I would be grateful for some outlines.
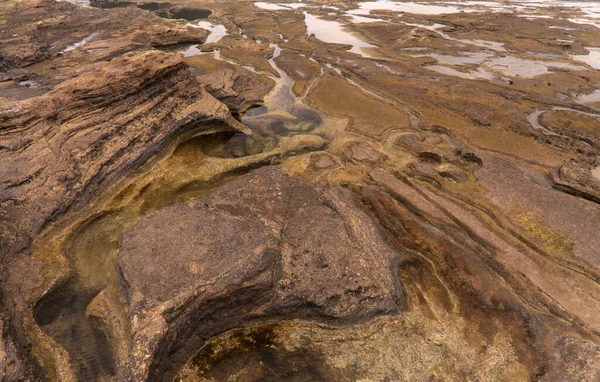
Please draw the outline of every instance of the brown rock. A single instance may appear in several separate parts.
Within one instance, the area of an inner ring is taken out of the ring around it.
[[[2,233],[0,244],[3,254],[16,253],[27,247],[29,240],[57,217],[73,207],[93,198],[116,180],[164,148],[177,135],[189,131],[208,132],[244,129],[230,114],[227,107],[202,90],[201,86],[188,71],[178,56],[151,51],[146,53],[127,55],[92,73],[63,84],[51,93],[22,102],[5,105],[0,109],[0,159],[4,165],[0,169],[0,219],[7,228]]]
[[[207,91],[215,97],[226,104],[233,111],[239,113],[243,113],[253,106],[262,104],[265,96],[271,89],[274,85],[274,81],[265,76],[255,75],[245,70],[222,69],[199,77],[200,81],[204,84]]]
[[[294,179],[274,167],[267,167],[256,171],[220,189],[194,205],[174,205],[147,216],[125,235],[119,254],[124,286],[128,297],[134,341],[130,361],[128,380],[168,378],[207,340],[230,329],[268,318],[310,318],[333,324],[361,321],[379,314],[396,313],[400,310],[401,291],[390,269],[397,257],[386,244],[369,216],[357,206],[357,202],[349,191],[328,185],[310,186]]]
[[[93,72],[63,83],[54,90],[42,96],[0,105],[0,186],[0,259],[5,266],[2,271],[3,293],[10,332],[19,338],[14,341],[27,357],[31,357],[22,320],[31,320],[30,315],[22,316],[35,303],[34,294],[22,280],[28,280],[32,267],[25,265],[37,261],[25,255],[34,239],[66,213],[76,211],[93,200],[114,183],[158,153],[175,140],[206,133],[245,130],[243,126],[232,117],[227,107],[203,90],[199,82],[187,69],[180,56],[153,51],[142,53],[128,54],[101,67]],[[38,283],[31,288],[41,288],[43,270],[32,279]]]
[[[572,161],[565,164],[548,174],[547,178],[555,189],[595,202],[600,204],[600,177],[598,173],[600,166],[587,164],[580,162]]]

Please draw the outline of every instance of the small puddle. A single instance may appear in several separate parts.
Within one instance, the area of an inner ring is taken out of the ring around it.
[[[589,94],[583,94],[579,95],[576,99],[576,102],[583,104],[596,103],[600,103],[600,89],[598,89],[593,92]]]
[[[196,28],[200,28],[208,30],[210,32],[205,42],[207,44],[215,43],[219,41],[228,34],[225,26],[217,24],[213,24],[207,21],[200,21],[194,24],[190,23],[189,22],[188,26]],[[196,44],[190,46],[182,52],[185,58],[208,53],[214,54],[218,60],[220,57],[220,51],[216,49],[210,52],[202,52],[200,48],[200,44]]]
[[[349,15],[351,16],[350,21],[357,24],[362,23],[385,22],[389,22],[385,20],[378,18],[368,17],[357,15]],[[336,13],[332,14],[335,15],[335,14]]]
[[[73,4],[87,7],[91,6],[90,1],[88,0],[56,0],[59,1],[68,2]]]
[[[205,19],[212,15],[212,11],[208,9],[186,8],[174,9],[170,9],[168,13],[169,14],[168,18],[177,19],[184,19],[188,21],[193,21],[201,19]]]
[[[278,74],[280,78],[270,77],[277,83],[270,94],[265,97],[264,103],[261,107],[249,110],[242,119],[242,123],[249,127],[260,134],[289,135],[293,133],[299,133],[311,131],[321,124],[321,118],[318,113],[303,105],[294,95],[292,91],[294,82],[285,71],[278,67],[275,60],[280,56],[282,50],[276,43],[269,46],[274,49],[273,55],[268,61],[271,66]]]
[[[254,2],[255,6],[261,9],[270,10],[277,10],[275,11],[283,10],[287,10],[296,9],[308,6],[306,3],[299,2],[297,3],[278,3],[258,2]],[[323,6],[323,8],[327,8],[327,6]]]
[[[560,136],[560,135],[548,129],[539,123],[539,119],[542,114],[546,112],[546,110],[539,110],[530,114],[527,118],[529,122],[534,129],[538,131],[540,131],[544,134],[550,136]]]
[[[213,24],[207,21],[200,21],[194,24],[189,23],[188,26],[196,28],[200,28],[208,30],[210,33],[205,42],[205,44],[215,43],[219,41],[227,35],[227,30],[225,26],[218,24]]]
[[[569,31],[575,31],[579,30],[577,28],[573,28],[569,27],[559,26],[552,25],[548,27],[550,28],[548,29],[557,29]]]
[[[569,21],[576,24],[589,25],[593,26],[597,28],[600,28],[600,22],[597,21],[593,19],[584,18],[586,19],[578,18],[570,18]]]
[[[586,47],[590,54],[584,55],[571,55],[571,58],[577,61],[582,62],[587,64],[592,68],[600,70],[600,47]]]
[[[424,54],[414,55],[411,57],[431,57],[440,63],[450,65],[460,65],[481,64],[491,56],[490,54],[482,52],[457,52],[457,56],[446,55],[434,53],[428,54]]]
[[[439,65],[429,65],[424,68],[442,74],[467,79],[475,79],[476,77],[469,73],[462,72],[457,70],[453,68],[448,67]]]
[[[340,380],[367,381],[358,373],[354,375],[346,371],[340,376],[340,370],[332,366],[321,352],[313,349],[287,346],[286,338],[279,333],[296,325],[303,328],[303,324],[284,322],[231,331],[208,342],[184,367],[174,381],[179,382],[190,381],[244,381],[248,382],[265,381],[317,381],[326,382]],[[237,378],[231,376],[242,376]]]
[[[492,41],[477,39],[461,39],[453,37],[448,34],[439,30],[447,25],[435,23],[431,25],[418,24],[414,23],[410,23],[401,21],[401,23],[405,25],[412,26],[425,29],[435,33],[447,40],[459,42],[461,44],[465,44],[479,47],[494,51],[501,52],[506,51],[502,43]]]
[[[194,21],[208,18],[212,15],[212,11],[210,9],[198,8],[194,8],[182,6],[175,6],[170,3],[162,3],[154,2],[139,4],[137,2],[125,1],[120,1],[118,2],[103,2],[97,5],[97,8],[103,9],[126,8],[137,8],[152,12],[160,17],[170,19],[184,19],[188,21]]]
[[[138,6],[135,2],[125,1],[119,1],[117,2],[103,2],[97,5],[94,6],[101,9],[127,8],[131,7],[133,8]]]
[[[360,15],[368,15],[373,10],[384,10],[398,12],[402,12],[418,14],[435,15],[458,13],[462,11],[471,11],[465,8],[461,8],[451,5],[439,5],[423,4],[412,2],[398,2],[386,0],[381,0],[379,1],[372,1],[359,3],[359,8],[348,12],[351,14]]]
[[[182,52],[185,58],[190,57],[192,57],[202,54],[204,53],[200,50],[199,45],[192,45]]]
[[[307,29],[308,36],[314,34],[316,38],[324,42],[329,43],[347,45],[351,45],[350,53],[351,52],[358,54],[364,57],[370,57],[365,51],[366,48],[377,48],[374,45],[364,42],[350,32],[345,31],[341,23],[336,21],[324,20],[307,12],[304,12],[305,18],[305,22]]]
[[[63,50],[62,49],[61,53],[66,53],[74,50],[86,44],[91,41],[95,38],[101,34],[98,32],[96,32],[78,42],[75,43],[67,47]]]
[[[512,77],[532,78],[549,72],[548,67],[541,62],[523,59],[512,56],[507,56],[503,57],[496,57],[489,61],[486,65],[493,69],[500,71],[505,74]]]
[[[38,81],[32,80],[27,80],[19,82],[19,86],[32,88],[33,89],[37,89],[41,87],[41,85]]]
[[[548,136],[553,136],[577,141],[589,147],[591,147],[590,143],[582,139],[562,134],[559,134],[547,128],[539,123],[539,119],[543,113],[550,111],[568,111],[585,115],[591,116],[600,119],[600,115],[598,114],[589,113],[578,110],[568,108],[560,107],[554,107],[550,110],[538,110],[530,114],[527,118],[532,127],[536,130],[539,131]]]
[[[261,9],[270,10],[290,10],[291,8],[285,6],[272,3],[262,2],[255,2],[254,5],[259,8]]]

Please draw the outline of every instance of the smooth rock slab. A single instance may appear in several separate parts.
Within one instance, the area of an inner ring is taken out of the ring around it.
[[[267,167],[253,172],[231,183],[193,205],[179,204],[162,209],[144,218],[124,236],[119,254],[124,288],[128,297],[134,340],[130,364],[125,373],[125,379],[168,379],[207,340],[230,329],[244,326],[261,319],[305,318],[333,324],[343,324],[367,319],[377,315],[399,313],[401,304],[401,291],[392,267],[398,256],[386,244],[377,227],[350,191],[325,184],[312,186],[293,179],[276,167]]]

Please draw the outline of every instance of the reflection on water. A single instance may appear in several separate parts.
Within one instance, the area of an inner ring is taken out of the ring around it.
[[[576,101],[579,103],[585,104],[590,103],[595,103],[600,102],[600,89],[598,89],[593,92],[589,94],[583,94],[578,96]]]
[[[587,64],[593,68],[600,70],[600,48],[596,47],[586,47],[590,54],[584,55],[575,55],[571,56],[574,60],[582,62]]]
[[[74,276],[64,284],[54,288],[39,301],[34,312],[36,320],[43,330],[68,352],[75,366],[78,381],[99,381],[115,374],[116,362],[107,338],[93,326],[87,312],[92,301],[105,287],[118,284],[119,271],[117,264],[117,256],[121,235],[144,216],[165,205],[197,199],[226,182],[236,178],[236,172],[213,176],[209,174],[204,177],[196,174],[211,156],[210,152],[232,139],[230,134],[193,139],[179,146],[172,156],[115,196],[105,209],[78,224],[74,230],[65,233],[66,244],[62,249],[69,262],[69,266]]]
[[[289,349],[279,336],[278,328],[288,324],[282,323],[234,331],[212,341],[203,347],[189,362],[184,369],[176,378],[176,382],[205,380],[222,381],[232,380],[231,376],[238,376],[236,380],[249,381],[322,381],[359,380],[353,375],[341,374],[328,364],[323,354],[316,350],[305,348]]]
[[[96,33],[93,33],[89,36],[85,38],[80,41],[73,44],[65,48],[61,53],[66,53],[74,50],[82,46],[91,41],[95,38],[101,33],[97,32],[94,32]]]
[[[299,2],[297,3],[278,3],[278,4],[266,2],[254,2],[254,5],[259,8],[267,10],[285,10],[296,9],[301,8],[307,6],[307,4]]]
[[[426,54],[413,55],[413,57],[423,57],[428,56],[433,58],[442,64],[455,65],[482,64],[488,57],[492,56],[490,54],[483,52],[457,52],[457,56],[446,55],[434,53]]]
[[[191,21],[208,18],[212,13],[212,11],[208,9],[186,8],[175,8],[169,10],[168,14],[168,18],[179,19],[183,19]]]
[[[287,73],[277,66],[276,59],[280,56],[282,49],[274,43],[269,46],[274,49],[273,56],[269,59],[269,63],[278,74],[279,78],[271,77],[276,83],[274,88],[264,101],[264,105],[260,108],[250,111],[243,116],[242,122],[253,130],[254,133],[261,135],[289,135],[295,133],[307,132],[317,127],[321,122],[321,117],[317,113],[303,105],[293,94],[292,89],[294,82]]]
[[[208,30],[210,33],[205,42],[207,44],[214,43],[220,41],[223,37],[227,35],[227,31],[225,26],[221,25],[216,25],[211,23],[207,21],[200,21],[193,24],[190,23],[186,25],[196,28],[200,28]]]
[[[351,33],[344,30],[342,24],[336,21],[323,20],[307,12],[304,12],[307,31],[308,35],[314,34],[316,38],[324,42],[347,45],[351,45],[353,47],[349,51],[365,57],[370,56],[366,53],[365,48],[375,48],[377,47],[361,40]]]
[[[397,12],[406,12],[411,13],[433,15],[455,13],[461,12],[464,9],[451,5],[441,5],[421,4],[413,2],[397,2],[385,0],[381,0],[379,1],[372,1],[359,3],[359,8],[350,12],[351,14],[360,15],[368,15],[373,10],[385,10]]]
[[[94,6],[102,9],[125,8],[138,8],[155,13],[159,17],[171,19],[184,19],[188,21],[193,21],[208,18],[212,13],[211,9],[195,8],[178,6],[174,6],[170,3],[162,3],[155,2],[143,3],[139,3],[131,1],[103,1],[94,3]],[[68,2],[81,3],[81,5],[90,5],[89,0],[67,0]]]
[[[596,1],[545,0],[532,1],[528,0],[520,0],[502,1],[498,0],[478,1],[440,1],[433,3],[404,2],[385,0],[358,3],[358,8],[349,12],[355,15],[368,15],[371,11],[382,10],[429,15],[439,15],[463,12],[507,12],[522,13],[520,16],[532,19],[539,18],[555,18],[546,14],[539,14],[539,12],[551,12],[553,7],[562,8],[567,11],[575,9],[580,12],[581,17],[568,19],[574,23],[591,25],[600,28],[600,4]]]
[[[438,65],[428,65],[430,66],[425,66],[426,69],[434,71],[441,74],[467,79],[475,79],[475,77],[469,73],[465,73],[449,67]]]
[[[506,56],[504,57],[497,57],[490,61],[487,65],[492,68],[500,71],[509,76],[517,76],[525,78],[532,78],[548,72],[548,67],[541,62],[523,59],[512,56]]]
[[[255,2],[254,5],[259,8],[267,10],[287,10],[292,9],[285,6],[272,3],[264,2]]]

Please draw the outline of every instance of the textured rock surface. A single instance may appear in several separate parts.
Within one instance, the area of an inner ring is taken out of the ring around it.
[[[64,2],[56,2],[52,0],[2,2],[0,6],[0,96],[12,99],[21,99],[42,94],[54,88],[57,84],[90,71],[128,52],[186,42],[200,43],[207,37],[207,30],[189,27],[184,24],[161,18],[149,12],[134,8],[123,8],[107,10],[100,10]]]
[[[600,366],[599,178],[598,137],[600,72],[581,60],[600,39],[600,28],[580,23],[582,3],[521,10],[490,12],[490,2],[449,2],[451,7],[473,7],[478,11],[436,15],[374,11],[356,18],[348,13],[359,1],[319,0],[304,8],[265,10],[248,1],[95,2],[105,10],[48,0],[7,0],[0,3],[0,235],[1,251],[0,372],[6,380],[159,380],[174,377],[184,380],[599,380]],[[345,44],[329,44],[307,34],[306,12],[330,22],[338,18],[358,38],[377,46],[365,58]],[[548,67],[542,75],[524,78],[512,65],[522,69]],[[206,45],[201,43],[222,24],[228,34]],[[243,135],[227,109],[254,132]],[[272,168],[244,175],[264,165],[279,165],[291,178]],[[497,2],[498,7],[514,7],[516,2]],[[194,133],[221,132],[189,139]]]
[[[48,94],[26,101],[6,104],[0,111],[1,150],[0,159],[4,165],[0,170],[2,185],[0,218],[5,226],[0,244],[3,254],[16,253],[28,246],[28,240],[36,235],[54,219],[75,206],[89,201],[128,172],[160,151],[177,135],[197,129],[198,133],[243,129],[231,116],[227,107],[205,92],[178,57],[156,52],[127,55],[94,72],[63,84]]]
[[[0,108],[0,175],[0,246],[2,255],[5,305],[8,320],[4,330],[14,336],[16,347],[10,348],[22,354],[17,357],[31,358],[25,327],[30,327],[32,309],[36,294],[48,287],[45,282],[54,282],[57,276],[44,271],[40,262],[26,255],[32,242],[44,229],[69,212],[74,212],[91,202],[110,186],[163,150],[177,139],[194,134],[245,131],[244,127],[233,118],[226,106],[207,93],[178,56],[154,51],[127,54],[89,69],[78,77],[61,83],[48,93],[21,101],[3,102]],[[41,373],[34,367],[35,361],[25,362],[25,371],[15,362],[14,378],[18,379]]]
[[[243,113],[250,107],[262,104],[264,97],[273,86],[273,81],[268,78],[260,76],[252,76],[241,74],[231,69],[220,69],[222,70],[212,71],[208,74],[200,75],[199,80],[204,84],[207,91],[224,103],[234,112]]]
[[[399,258],[384,242],[377,227],[348,191],[327,185],[311,186],[293,179],[277,168],[267,167],[253,172],[225,186],[193,205],[175,205],[150,214],[125,234],[119,253],[119,260],[132,319],[133,351],[130,356],[129,380],[165,378],[177,370],[176,366],[189,358],[203,342],[230,329],[240,327],[261,319],[310,318],[334,324],[342,324],[359,321],[381,314],[399,313],[401,305],[401,292],[391,269]]]

